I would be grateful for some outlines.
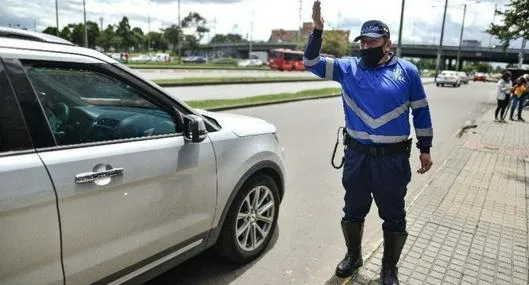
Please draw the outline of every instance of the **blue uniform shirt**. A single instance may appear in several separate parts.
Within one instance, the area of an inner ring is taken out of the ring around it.
[[[412,109],[414,127],[418,142],[417,147],[424,153],[429,153],[432,142],[433,132],[430,113],[428,103],[419,73],[416,67],[408,61],[393,56],[388,63],[372,68],[365,67],[359,58],[352,57],[336,59],[319,56],[323,32],[315,29],[311,34],[304,53],[304,63],[306,68],[321,78],[337,81],[341,84],[347,134],[362,144],[379,144],[400,142],[406,140],[410,134],[409,110]]]

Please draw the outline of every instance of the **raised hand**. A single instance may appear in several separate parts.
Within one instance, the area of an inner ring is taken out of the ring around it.
[[[324,20],[321,16],[321,4],[320,0],[316,0],[315,2],[314,0],[313,8],[312,17],[315,28],[319,30],[323,30],[324,24]]]

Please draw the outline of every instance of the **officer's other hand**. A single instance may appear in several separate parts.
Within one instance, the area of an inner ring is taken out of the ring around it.
[[[315,2],[314,0],[313,8],[312,17],[314,24],[315,28],[319,30],[323,30],[324,24],[324,20],[321,16],[321,4],[320,0],[316,0]]]
[[[433,162],[429,153],[421,153],[419,158],[421,163],[421,168],[418,170],[416,171],[420,174],[423,174],[427,172],[431,167],[433,164]]]

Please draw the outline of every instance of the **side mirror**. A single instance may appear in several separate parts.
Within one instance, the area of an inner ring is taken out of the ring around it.
[[[189,142],[196,143],[202,142],[207,136],[207,130],[203,118],[199,116],[195,115],[185,115],[184,118],[184,139]]]

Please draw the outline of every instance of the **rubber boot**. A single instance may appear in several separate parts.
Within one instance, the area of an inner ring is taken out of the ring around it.
[[[335,275],[341,278],[352,276],[363,263],[361,249],[361,243],[362,239],[364,222],[356,222],[342,221],[341,224],[343,233],[347,248],[347,252],[343,260],[337,265]]]
[[[381,278],[382,284],[387,285],[399,285],[398,276],[398,269],[396,266],[399,260],[400,256],[408,235],[406,232],[394,232],[384,231],[384,249],[382,263]]]

